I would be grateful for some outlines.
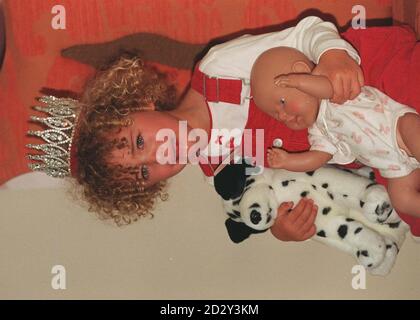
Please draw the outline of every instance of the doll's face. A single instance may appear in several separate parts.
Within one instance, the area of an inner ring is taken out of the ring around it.
[[[275,85],[275,77],[282,74],[297,73],[310,73],[314,66],[312,62],[302,53],[295,49],[287,47],[276,47],[263,52],[257,59],[252,67],[251,76],[251,90],[254,101],[260,109],[272,117],[282,122],[288,127],[293,130],[300,130],[310,127],[315,121],[317,116],[319,103],[318,99],[294,88],[282,87]]]
[[[263,111],[272,117],[285,124],[289,128],[293,130],[300,130],[308,128],[313,125],[317,118],[319,105],[319,100],[294,88],[282,88],[274,86],[269,90],[264,90],[264,92],[261,96],[258,91],[253,93],[254,100],[257,106]]]
[[[273,85],[269,90],[265,90],[260,94],[257,92],[252,95],[256,104],[260,109],[284,124],[289,128],[293,130],[301,130],[310,127],[316,120],[319,107],[319,100],[294,88],[284,88]]]
[[[177,174],[184,168],[186,164],[181,164],[177,161],[173,164],[161,164],[158,160],[159,154],[158,149],[164,142],[156,139],[158,131],[165,128],[171,130],[175,133],[176,138],[165,142],[166,147],[169,141],[170,148],[166,148],[170,154],[165,155],[178,161],[180,151],[189,147],[180,145],[179,134],[179,126],[178,119],[167,113],[156,111],[140,111],[129,116],[133,121],[133,125],[123,128],[111,138],[128,142],[126,147],[119,149],[114,149],[111,154],[110,162],[114,164],[119,164],[125,167],[139,167],[138,178],[144,181],[146,188]]]

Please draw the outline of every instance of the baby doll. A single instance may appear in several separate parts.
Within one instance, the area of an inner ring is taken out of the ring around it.
[[[356,98],[341,105],[335,104],[328,100],[332,95],[332,86],[327,78],[311,73],[315,65],[303,54],[295,49],[286,47],[278,47],[269,50],[260,55],[253,66],[251,76],[251,89],[255,103],[265,112],[282,122],[292,130],[308,129],[309,140],[311,147],[308,152],[290,153],[278,148],[269,150],[267,156],[268,163],[272,167],[295,171],[312,171],[328,163],[347,164],[357,160],[365,165],[379,169],[382,176],[389,179],[388,188],[392,204],[400,211],[416,216],[420,216],[420,139],[420,118],[414,109],[396,102],[375,88],[367,86],[362,87],[361,92]]]

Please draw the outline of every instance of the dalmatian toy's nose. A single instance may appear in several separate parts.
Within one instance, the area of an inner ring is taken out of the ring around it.
[[[258,223],[262,220],[261,213],[256,210],[252,210],[250,217],[250,219],[253,224],[258,225]]]

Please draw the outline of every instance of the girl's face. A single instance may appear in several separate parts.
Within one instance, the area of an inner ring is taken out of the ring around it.
[[[112,152],[110,162],[114,164],[119,164],[125,167],[138,167],[138,178],[143,181],[146,188],[175,175],[184,168],[186,164],[181,164],[177,160],[172,164],[160,164],[157,160],[157,150],[164,142],[166,147],[170,144],[171,148],[166,148],[170,154],[169,158],[178,160],[180,147],[181,148],[187,148],[188,146],[179,145],[179,129],[178,119],[167,113],[155,111],[143,111],[134,113],[129,116],[133,121],[133,125],[126,127],[122,127],[120,131],[111,138],[126,142],[126,146],[120,149],[115,148]],[[167,129],[171,130],[175,133],[176,138],[169,141],[157,141],[156,137],[159,129]]]

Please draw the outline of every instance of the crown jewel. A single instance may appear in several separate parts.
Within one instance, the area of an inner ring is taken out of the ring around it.
[[[45,144],[27,144],[27,147],[41,152],[41,154],[29,154],[27,157],[35,162],[29,163],[29,168],[34,171],[43,171],[49,176],[62,178],[71,175],[74,167],[74,155],[75,151],[72,145],[79,106],[78,101],[70,98],[59,98],[52,96],[44,96],[36,99],[41,102],[46,106],[34,106],[35,111],[36,110],[50,115],[44,118],[36,116],[31,116],[30,120],[43,125],[48,129],[41,131],[28,130],[28,135],[39,137],[44,140]]]

